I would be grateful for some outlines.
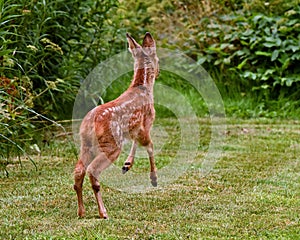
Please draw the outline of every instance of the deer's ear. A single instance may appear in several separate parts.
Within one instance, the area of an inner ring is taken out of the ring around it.
[[[144,36],[142,47],[145,48],[155,48],[156,46],[155,41],[149,32],[148,31],[145,35],[145,38]]]
[[[133,39],[135,38],[133,38],[127,33],[126,35],[129,46],[129,50],[133,55],[135,51],[133,50],[137,48],[141,48],[141,46]]]

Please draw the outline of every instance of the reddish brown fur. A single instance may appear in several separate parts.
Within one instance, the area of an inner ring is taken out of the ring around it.
[[[155,113],[153,99],[153,88],[154,82],[159,73],[158,60],[156,53],[156,49],[155,42],[150,33],[146,33],[141,47],[132,37],[127,34],[127,39],[129,44],[129,48],[134,58],[134,77],[128,89],[120,96],[116,99],[93,109],[85,116],[80,127],[81,145],[79,160],[76,165],[74,173],[75,182],[74,187],[77,194],[78,202],[78,214],[81,218],[85,213],[82,197],[82,185],[85,174],[87,171],[97,201],[100,218],[107,218],[107,213],[103,203],[100,191],[100,184],[98,180],[99,174],[118,158],[122,148],[123,143],[125,139],[131,139],[133,143],[130,153],[122,169],[124,174],[132,167],[137,146],[138,143],[146,148],[149,156],[150,164],[150,176],[152,185],[157,186],[157,179],[156,168],[153,155],[153,145],[150,135],[150,131],[155,117]]]

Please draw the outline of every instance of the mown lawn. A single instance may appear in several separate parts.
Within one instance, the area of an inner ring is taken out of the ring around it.
[[[254,120],[241,120],[231,119],[227,120],[227,129],[219,134],[226,137],[222,155],[210,173],[204,176],[199,169],[210,138],[210,121],[201,119],[199,127],[204,142],[200,142],[198,161],[190,165],[187,171],[174,182],[146,193],[131,193],[120,191],[108,186],[102,186],[103,198],[109,213],[109,220],[100,220],[97,215],[97,209],[92,191],[87,180],[84,185],[84,199],[86,206],[86,218],[80,219],[76,216],[77,206],[73,183],[72,173],[76,158],[70,147],[69,139],[56,139],[51,141],[49,146],[41,147],[42,151],[41,156],[33,156],[39,171],[35,171],[33,165],[27,159],[21,159],[21,166],[18,159],[12,161],[7,167],[9,178],[2,170],[0,182],[0,239],[297,239],[300,235],[300,122],[258,119]],[[157,119],[161,126],[168,128],[168,137],[173,138],[164,147],[156,158],[157,163],[177,149],[176,139],[178,128],[172,119]],[[140,171],[145,167],[138,162],[131,171]],[[124,161],[125,155],[121,155],[120,163]],[[166,167],[169,162],[164,160]]]

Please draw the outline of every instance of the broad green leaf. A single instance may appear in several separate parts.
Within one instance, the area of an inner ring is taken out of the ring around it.
[[[260,51],[256,51],[255,54],[259,56],[266,56],[270,57],[272,54],[272,53]]]
[[[263,84],[262,86],[261,84],[261,89],[267,89],[271,86],[267,84]]]
[[[292,26],[299,22],[299,19],[295,19],[288,21],[286,24],[286,25],[291,26]]]
[[[293,83],[294,82],[293,79],[289,78],[287,78],[285,82],[286,84],[286,86],[290,87]]]
[[[262,17],[262,15],[261,14],[257,14],[253,19],[253,21],[256,25],[257,23]]]
[[[222,43],[220,46],[221,51],[222,50],[227,48],[231,45],[228,43]]]
[[[279,38],[276,39],[276,44],[277,46],[281,46],[282,40]]]
[[[226,57],[228,58],[224,58],[223,63],[229,65],[231,62],[231,57]]]
[[[250,44],[246,41],[241,41],[241,44],[244,46],[248,46]]]
[[[247,58],[243,60],[237,67],[240,71],[246,63],[247,63],[248,59]]]
[[[253,29],[247,29],[246,31],[242,33],[244,37],[245,36],[248,36],[253,35],[254,31]]]
[[[282,71],[286,70],[286,69],[289,65],[290,64],[290,60],[291,59],[287,58],[282,66]]]
[[[272,42],[267,42],[262,44],[265,45],[263,46],[270,48],[274,47],[275,45],[276,47],[276,44]]]
[[[264,30],[264,31],[266,35],[270,35],[270,28],[268,27],[267,26]]]
[[[200,56],[202,57],[198,57],[197,64],[201,65],[208,60],[207,59],[205,56]]]
[[[248,71],[245,72],[241,75],[245,78],[249,78],[253,80],[256,80],[257,79],[257,75],[255,73]]]
[[[223,59],[217,59],[214,63],[214,65],[218,65],[223,62]]]
[[[276,73],[276,70],[274,69],[267,69],[269,70],[265,71],[266,72],[262,74],[261,80],[265,81],[271,78],[275,71]]]
[[[292,50],[292,52],[296,52],[296,51],[300,50],[300,46],[298,45],[290,45],[286,47],[285,50]]]
[[[272,37],[267,37],[264,39],[268,42],[272,43],[276,43],[276,38]]]
[[[271,61],[275,61],[278,57],[279,53],[279,50],[274,50],[272,54]]]
[[[300,60],[300,52],[298,52],[296,53],[291,56],[291,60]]]

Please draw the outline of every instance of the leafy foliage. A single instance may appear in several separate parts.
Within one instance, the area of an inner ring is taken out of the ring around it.
[[[299,30],[300,19],[299,0],[272,0],[267,2],[259,0],[247,1],[225,1],[221,0],[197,1],[190,0],[186,1],[165,0],[160,2],[150,1],[147,6],[139,1],[130,1],[126,6],[130,9],[137,10],[143,13],[143,20],[147,19],[144,27],[154,31],[157,36],[162,47],[177,48],[182,50],[205,68],[211,75],[216,82],[225,100],[235,98],[237,106],[241,101],[246,102],[244,98],[252,98],[253,105],[262,104],[264,112],[276,101],[282,102],[282,106],[278,110],[278,115],[283,114],[285,102],[298,100],[300,75],[299,70],[299,41],[300,37]],[[245,114],[249,117],[258,115],[255,114]]]
[[[22,0],[14,1],[9,1],[0,0],[0,100],[0,133],[0,155],[8,157],[16,148],[24,153],[23,146],[35,143],[39,138],[43,138],[40,130],[50,124],[57,124],[54,120],[67,118],[71,116],[73,102],[81,81],[86,75],[101,59],[105,59],[114,49],[110,51],[112,43],[106,39],[114,39],[118,32],[112,22],[108,21],[110,15],[116,10],[117,0],[107,0],[99,2],[91,1],[71,1],[67,0],[29,1]]]
[[[208,30],[204,33],[200,33],[200,40],[204,41],[208,36],[212,39],[217,37],[217,41],[211,44],[203,51],[203,55],[198,59],[201,63],[206,62],[211,63],[227,71],[233,71],[239,74],[240,78],[247,81],[253,81],[251,85],[253,90],[265,90],[269,89],[268,93],[273,99],[284,93],[290,94],[296,91],[288,88],[298,86],[300,71],[296,66],[299,64],[300,56],[300,23],[299,19],[300,13],[300,6],[296,8],[285,12],[284,16],[277,16],[269,17],[263,14],[255,14],[247,13],[247,15],[238,14],[234,14],[222,16],[218,19],[222,24],[222,28],[217,24],[212,23],[208,24]]]

